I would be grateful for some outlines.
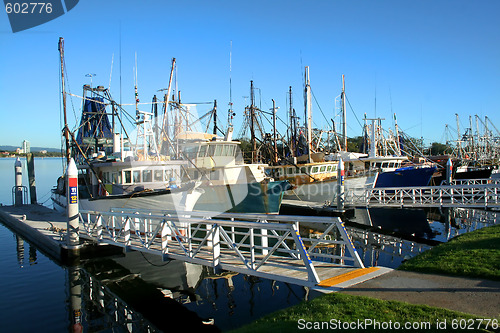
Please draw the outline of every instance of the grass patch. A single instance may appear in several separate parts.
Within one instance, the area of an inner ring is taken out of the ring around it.
[[[403,270],[427,273],[431,273],[489,279],[492,280],[500,280],[500,225],[495,225],[457,236],[448,242],[439,245],[403,263],[398,269]]]
[[[457,326],[461,319],[463,324],[468,322],[473,324],[473,329],[467,332],[484,331],[485,325],[479,330],[479,317],[454,311],[422,305],[416,305],[395,301],[387,301],[361,296],[354,296],[345,294],[331,293],[280,311],[271,314],[232,332],[236,333],[257,332],[276,332],[331,331],[339,330],[344,331],[391,331],[391,329],[378,328],[374,325],[357,327],[358,320],[364,324],[366,319],[378,322],[380,327],[384,323],[391,323],[393,330],[398,332],[396,325],[400,324],[399,332],[408,330],[402,330],[408,322],[412,331],[423,331],[427,332],[438,331],[442,332],[452,330],[454,322]],[[343,329],[342,323],[352,323],[356,321],[356,330]],[[436,328],[437,322],[443,323],[446,319],[446,330]],[[419,329],[410,325],[418,325]],[[489,331],[493,331],[490,324]]]

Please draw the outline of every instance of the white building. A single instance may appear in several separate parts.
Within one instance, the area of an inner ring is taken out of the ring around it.
[[[30,153],[30,142],[26,140],[24,140],[22,144],[22,153]]]

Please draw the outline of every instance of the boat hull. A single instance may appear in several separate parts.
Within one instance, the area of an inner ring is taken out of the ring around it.
[[[204,192],[193,209],[201,211],[243,213],[278,214],[285,191],[291,187],[288,181],[272,181],[268,182],[237,183],[230,185],[214,185],[200,186]]]
[[[286,192],[283,199],[290,200],[296,200],[313,202],[318,203],[330,203],[335,201],[337,196],[337,189],[338,183],[336,179],[332,180],[319,182],[315,182],[307,184],[298,185],[292,190]],[[344,184],[345,188],[343,190],[353,192],[364,190],[373,186],[377,178],[377,173],[358,177],[349,177],[345,179]]]
[[[380,173],[377,179],[375,186],[376,188],[385,187],[403,187],[424,186],[428,186],[436,168],[432,167],[424,167],[422,168],[405,168],[397,169],[394,171],[384,172]]]
[[[83,210],[90,210],[103,212],[108,211],[112,208],[148,209],[174,210],[179,211],[192,211],[196,202],[204,192],[196,187],[189,189],[181,189],[174,191],[167,190],[157,191],[152,191],[140,193],[133,193],[122,195],[113,195],[94,198],[79,198],[79,208]],[[65,195],[54,192],[51,197],[54,209],[60,211],[65,211],[67,199]]]

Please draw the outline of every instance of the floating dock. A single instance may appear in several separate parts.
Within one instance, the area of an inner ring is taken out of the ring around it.
[[[42,252],[57,262],[62,263],[72,263],[73,259],[71,255],[66,249],[66,241],[67,219],[66,215],[40,205],[21,205],[19,206],[0,206],[0,222],[20,236],[37,247]],[[83,239],[83,245],[80,252],[80,256],[84,258],[89,258],[95,256],[109,255],[118,253],[116,249],[110,246],[99,246],[94,242]]]

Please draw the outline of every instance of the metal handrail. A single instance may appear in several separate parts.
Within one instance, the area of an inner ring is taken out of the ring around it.
[[[184,212],[180,215],[170,211],[150,211],[126,209],[114,209],[110,212],[80,211],[80,221],[83,225],[82,231],[89,237],[99,242],[108,243],[126,248],[158,254],[166,258],[178,259],[208,266],[253,274],[264,274],[263,269],[269,266],[288,265],[282,261],[287,258],[291,260],[288,268],[301,270],[307,273],[307,281],[314,285],[320,282],[314,264],[316,260],[327,261],[340,266],[346,266],[345,262],[350,262],[352,267],[364,267],[340,219],[328,217],[281,216],[258,214],[233,214],[227,213],[211,216],[205,212]],[[302,221],[325,227],[322,236],[315,238],[301,238],[298,227]],[[319,253],[315,248],[324,244],[343,249],[338,253]],[[302,264],[297,269],[297,258]]]

